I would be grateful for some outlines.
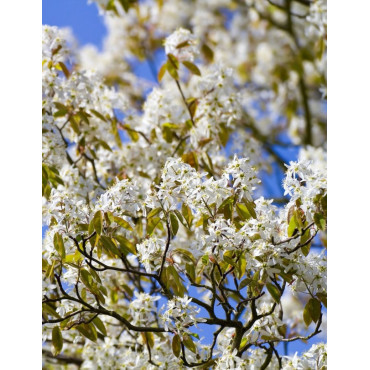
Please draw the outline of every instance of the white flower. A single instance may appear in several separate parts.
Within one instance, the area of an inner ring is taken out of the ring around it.
[[[188,61],[193,62],[195,57],[197,56],[198,52],[197,42],[195,36],[192,35],[190,31],[179,27],[176,31],[166,38],[165,43],[165,51],[167,55],[170,54],[174,55],[180,62],[184,61]],[[178,48],[182,43],[184,46]]]

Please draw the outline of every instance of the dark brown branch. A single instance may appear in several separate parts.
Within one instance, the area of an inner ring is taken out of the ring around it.
[[[76,365],[80,367],[82,365],[83,361],[83,359],[76,357],[68,356],[61,354],[55,356],[49,351],[43,348],[42,353],[45,357],[53,362],[59,362],[67,364],[72,364]]]
[[[167,219],[166,223],[167,229],[167,240],[164,253],[163,255],[161,264],[158,276],[159,281],[161,278],[161,277],[166,259],[166,257],[169,247],[170,247],[171,233],[170,227],[168,219]]]
[[[313,222],[309,224],[309,225],[302,229],[300,233],[298,233],[295,235],[279,242],[274,242],[273,245],[277,246],[282,244],[290,242],[290,241],[298,238],[304,235],[304,233],[314,225],[314,222]]]
[[[62,318],[49,320],[46,320],[42,322],[43,326],[44,324],[55,323],[59,323],[68,319],[76,315],[80,314],[84,312],[91,312],[90,310],[82,309],[83,310],[76,311]]]
[[[286,250],[288,255],[293,253],[301,248],[302,248],[310,243],[311,243],[311,242],[315,237],[318,231],[317,229],[316,232],[316,233],[309,238],[311,239],[309,239],[305,242],[303,244],[299,244],[294,248],[290,250]]]

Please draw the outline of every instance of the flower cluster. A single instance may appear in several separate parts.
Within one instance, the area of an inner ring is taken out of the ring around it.
[[[165,247],[165,242],[161,239],[155,238],[157,237],[152,237],[152,238],[144,240],[144,242],[136,246],[139,256],[141,262],[144,266],[147,272],[150,273],[153,271],[158,270],[160,267]]]
[[[190,332],[189,327],[194,325],[198,322],[202,322],[206,320],[195,317],[200,313],[200,309],[193,305],[189,305],[192,299],[185,295],[183,298],[177,297],[168,301],[166,309],[163,314],[160,315],[161,320],[166,330],[177,334],[182,338],[184,334],[189,334]]]
[[[195,36],[187,29],[180,28],[167,37],[164,44],[166,55],[171,54],[175,56],[179,61],[188,61],[193,62],[198,53],[197,40]]]
[[[90,44],[78,49],[69,31],[50,26],[43,26],[42,106],[43,160],[42,182],[44,231],[42,258],[43,282],[43,347],[45,367],[66,358],[86,369],[181,369],[185,368],[250,369],[270,368],[301,369],[326,367],[326,346],[318,343],[300,355],[281,356],[279,342],[316,339],[325,337],[327,282],[326,232],[327,204],[325,108],[326,54],[326,0],[288,2],[282,7],[269,1],[185,0],[152,1],[91,0],[96,3],[107,27],[107,35],[100,50]],[[147,61],[153,76],[149,81],[137,75],[135,64]],[[290,154],[299,146],[300,151],[284,169],[284,151]],[[274,189],[273,200],[270,184],[280,183],[284,176],[282,189]],[[212,332],[211,344],[201,335]]]

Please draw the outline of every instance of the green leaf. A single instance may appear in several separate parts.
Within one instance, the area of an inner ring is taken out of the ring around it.
[[[57,118],[59,117],[63,117],[68,114],[68,111],[66,110],[62,110],[64,109],[56,111],[53,115],[53,117]]]
[[[315,213],[314,215],[314,219],[315,223],[320,230],[325,231],[326,227],[326,222],[324,216],[318,213]]]
[[[212,49],[206,44],[203,44],[201,48],[201,50],[204,56],[207,60],[208,62],[212,62],[214,57],[214,53]]]
[[[252,217],[256,219],[257,217],[257,213],[256,215],[255,208],[256,206],[254,202],[252,201],[250,201],[244,200],[244,204],[245,204],[251,216]]]
[[[225,207],[230,204],[233,204],[234,200],[234,196],[229,196],[231,197],[226,198],[221,204],[218,209],[218,211],[220,211]]]
[[[173,65],[173,67],[177,70],[179,68],[179,64],[178,60],[173,54],[169,53],[168,55],[167,53],[168,60],[169,60],[171,65]]]
[[[43,305],[42,303],[42,308],[43,314],[47,314],[57,318],[60,318],[60,316],[55,310],[55,309],[48,304],[44,303]]]
[[[188,227],[188,226],[185,220],[180,211],[176,209],[176,210],[173,211],[176,215],[178,219],[181,223],[182,225],[183,223],[184,227]]]
[[[153,348],[155,342],[153,333],[149,332],[146,332],[141,334],[144,334],[145,338],[144,340],[146,344],[147,343],[150,348]]]
[[[135,247],[129,240],[124,237],[120,235],[115,235],[114,238],[119,242],[121,251],[125,252],[126,254],[129,253],[136,255],[136,251]]]
[[[309,326],[312,321],[312,320],[307,304],[306,305],[303,312],[303,319],[307,327]]]
[[[246,259],[245,254],[242,254],[239,258],[237,262],[238,279],[240,279],[244,276],[246,269]]]
[[[79,126],[77,122],[74,117],[71,116],[69,119],[69,122],[73,130],[76,134],[80,134]]]
[[[187,40],[183,42],[182,42],[176,46],[176,49],[179,49],[190,45],[192,43],[188,40]]]
[[[311,298],[307,303],[304,309],[303,315],[303,319],[308,327],[312,320],[316,323],[319,319],[321,314],[321,305],[320,301],[315,298]]]
[[[201,76],[201,73],[198,67],[194,64],[188,61],[183,61],[182,64],[191,72],[196,75]]]
[[[147,218],[150,218],[155,216],[162,211],[162,208],[161,207],[157,207],[159,208],[152,209],[147,216]]]
[[[175,334],[172,341],[172,349],[175,356],[178,357],[180,356],[181,345],[181,341],[179,335]]]
[[[118,0],[119,2],[122,6],[126,13],[129,11],[130,7],[130,1],[128,0]]]
[[[182,155],[182,159],[183,161],[191,166],[197,170],[199,169],[199,164],[197,155],[194,151],[190,151],[192,152],[185,153]]]
[[[246,220],[250,219],[252,217],[246,205],[242,203],[237,203],[236,206],[236,210],[238,214],[241,219]]]
[[[171,143],[173,139],[173,133],[171,129],[167,126],[163,125],[162,128],[162,135],[165,140],[167,143]]]
[[[125,220],[117,216],[114,216],[113,218],[114,222],[115,222],[120,226],[128,230],[133,231],[133,230],[130,224]]]
[[[158,75],[157,77],[159,82],[161,81],[167,69],[167,63],[164,63],[159,70]]]
[[[146,232],[148,236],[150,236],[161,221],[161,218],[159,217],[153,217],[148,220]]]
[[[168,54],[168,59],[166,63],[166,66],[167,70],[172,77],[176,80],[178,80],[179,79],[178,72],[177,72],[179,64],[177,60],[172,54]]]
[[[63,104],[58,102],[54,102],[55,107],[59,110],[67,110],[68,112],[68,108],[64,105]]]
[[[68,69],[63,62],[59,62],[59,65],[63,72],[66,78],[68,79],[70,75],[70,73]]]
[[[119,16],[119,14],[116,8],[115,4],[115,0],[109,0],[109,1],[105,9],[108,11],[111,10],[118,16]]]
[[[58,253],[62,259],[65,259],[65,249],[63,240],[62,236],[58,233],[56,233],[55,232],[53,241],[54,243],[54,247],[55,249]]]
[[[179,226],[177,218],[175,214],[171,212],[170,215],[170,226],[172,235],[175,236],[177,234]]]
[[[117,122],[116,119],[113,119],[111,122],[111,129],[115,139],[115,141],[117,145],[121,150],[122,147],[122,143],[118,130],[117,126]]]
[[[319,320],[321,312],[321,304],[319,300],[315,298],[311,298],[308,302],[306,306],[310,313],[310,315],[312,319],[316,324],[318,320]]]
[[[184,260],[185,259],[188,262],[190,262],[194,264],[196,263],[196,261],[192,253],[188,250],[181,248],[177,248],[173,250],[174,253],[182,255]]]
[[[184,335],[183,342],[186,348],[187,348],[193,352],[194,353],[196,353],[196,347],[194,343],[189,335]]]
[[[274,285],[270,283],[267,283],[266,286],[267,289],[276,303],[279,303],[280,301],[281,295],[279,289]]]
[[[89,120],[87,115],[85,111],[84,113],[84,111],[80,109],[77,113],[77,114],[83,122],[85,122],[88,126],[89,124]]]
[[[52,337],[53,351],[53,355],[55,356],[59,354],[62,350],[63,346],[63,339],[59,326],[55,326],[52,331]]]
[[[193,217],[193,216],[192,212],[189,206],[184,203],[182,205],[182,214],[187,223],[188,227],[190,228],[192,223]]]
[[[190,332],[189,334],[199,340],[200,338],[198,334],[196,333],[194,333]]]
[[[93,320],[93,322],[97,329],[105,336],[107,336],[107,333],[104,323],[97,317],[96,316]]]
[[[191,281],[194,281],[196,277],[195,274],[195,264],[191,263],[189,263],[185,266],[187,274],[190,276]]]
[[[171,265],[166,268],[167,276],[170,281],[170,285],[174,290],[174,291],[177,296],[183,297],[186,290],[182,283],[179,275],[174,266]]]
[[[138,141],[140,136],[139,135],[137,132],[131,129],[129,129],[127,130],[128,134],[133,142],[137,142]]]
[[[310,230],[306,230],[306,231],[302,236],[300,240],[300,243],[301,245],[307,242],[311,237],[311,235]],[[310,251],[311,243],[308,243],[308,244],[301,248],[301,250],[304,256],[306,256],[308,255]]]
[[[230,133],[230,132],[227,127],[225,123],[223,121],[219,126],[220,130],[218,134],[220,140],[222,145],[223,146],[225,147],[229,139]]]
[[[98,118],[105,122],[107,122],[107,120],[102,114],[97,111],[93,109],[90,109],[90,112]]]
[[[325,293],[317,293],[316,295],[320,301],[324,304],[325,307],[327,307],[327,294]]]
[[[110,251],[113,255],[118,256],[122,255],[121,254],[120,251],[117,247],[113,240],[109,237],[102,235],[100,239],[100,241],[105,248]]]
[[[247,278],[244,279],[244,281],[243,279],[239,285],[239,290],[240,290],[249,285],[252,280],[253,279]]]
[[[243,338],[241,341],[239,349],[245,348],[243,347],[247,344],[248,338]]]
[[[101,235],[103,227],[102,213],[101,211],[97,211],[94,216],[93,218],[93,222],[94,228],[97,234],[100,235]]]
[[[80,276],[81,280],[88,289],[91,289],[93,281],[93,279],[91,275],[87,270],[83,269],[80,272]]]
[[[287,234],[288,232],[288,237],[291,237],[295,235],[299,229],[299,226],[296,215],[296,212],[294,212],[289,222],[288,229]]]
[[[81,324],[77,326],[76,327],[77,330],[84,336],[90,340],[94,342],[96,342],[98,337],[97,334],[97,332],[94,325],[91,323],[87,324]]]

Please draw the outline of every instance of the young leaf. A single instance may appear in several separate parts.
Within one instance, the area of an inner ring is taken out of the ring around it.
[[[146,232],[148,236],[150,236],[161,221],[161,218],[159,217],[153,217],[148,220]]]
[[[147,218],[150,218],[155,216],[162,211],[162,208],[161,207],[157,207],[159,208],[152,209],[147,216]]]
[[[242,220],[247,220],[252,217],[246,205],[242,203],[237,203],[236,206],[236,210],[239,216]]]
[[[105,122],[107,122],[106,118],[100,113],[97,111],[93,109],[90,109],[90,112],[94,115],[100,119]]]
[[[201,76],[201,73],[198,67],[194,64],[188,61],[183,61],[182,64],[190,71],[194,74],[200,76]]]
[[[177,218],[175,214],[171,212],[170,215],[170,222],[171,232],[174,237],[177,234],[179,226]]]
[[[303,319],[307,327],[309,326],[312,321],[312,320],[307,304],[306,305],[303,312]]]
[[[182,42],[176,46],[176,49],[179,49],[190,45],[191,44],[189,40],[185,40],[187,41]]]
[[[312,319],[315,323],[319,320],[321,312],[321,306],[320,301],[315,298],[311,298],[308,302],[306,306],[309,311],[310,315]]]
[[[182,205],[182,214],[187,223],[188,227],[190,228],[192,223],[193,217],[193,216],[192,212],[189,206],[184,203]]]
[[[315,223],[320,230],[325,231],[326,227],[326,223],[325,219],[322,214],[316,213],[314,215],[314,219]]]
[[[280,301],[281,295],[279,289],[274,285],[270,283],[267,283],[266,286],[267,289],[276,303],[279,303]]]
[[[288,227],[288,237],[292,237],[293,236],[298,232],[299,228],[298,222],[297,219],[296,213],[295,211],[290,219]]]
[[[196,347],[193,341],[190,336],[186,335],[184,335],[183,342],[186,348],[187,348],[193,352],[194,353],[196,353]]]
[[[100,235],[101,235],[103,227],[102,213],[101,211],[97,211],[94,216],[93,218],[93,222],[94,228],[97,234]]]
[[[59,354],[62,350],[63,346],[63,339],[59,326],[54,326],[53,330],[52,331],[52,337],[53,351],[53,355],[55,356]]]
[[[66,78],[68,79],[70,75],[70,73],[68,69],[63,62],[59,62],[59,65],[63,72]]]
[[[55,233],[54,236],[54,241],[53,239],[55,249],[58,253],[62,259],[65,259],[65,249],[63,240],[62,236],[58,233]]]
[[[178,357],[180,356],[181,345],[181,341],[179,335],[175,334],[172,341],[172,349],[175,356]]]
[[[106,236],[102,235],[100,240],[104,247],[106,248],[114,254],[114,255],[119,256],[121,254],[115,243],[114,243],[112,239]]]
[[[97,334],[97,332],[94,325],[92,323],[86,324],[84,323],[77,326],[76,327],[77,330],[84,336],[94,342],[96,342],[98,337]]]
[[[96,316],[93,320],[93,322],[97,329],[105,336],[107,336],[107,333],[104,323],[97,317]]]
[[[115,216],[113,217],[114,221],[115,222],[120,226],[128,230],[133,231],[133,230],[130,224],[125,220],[117,216]]]
[[[177,69],[175,69],[171,62],[167,61],[166,66],[167,70],[172,77],[176,80],[180,79],[179,78],[178,74]]]
[[[159,82],[161,81],[167,69],[167,63],[164,63],[159,70],[158,75],[157,77]]]
[[[212,62],[213,61],[214,53],[212,49],[206,44],[203,44],[201,48],[201,50],[204,56],[207,60],[208,62]]]
[[[131,253],[135,255],[136,255],[136,250],[134,245],[128,240],[124,237],[120,235],[115,235],[114,238],[119,242],[121,251],[127,254],[127,253]]]

